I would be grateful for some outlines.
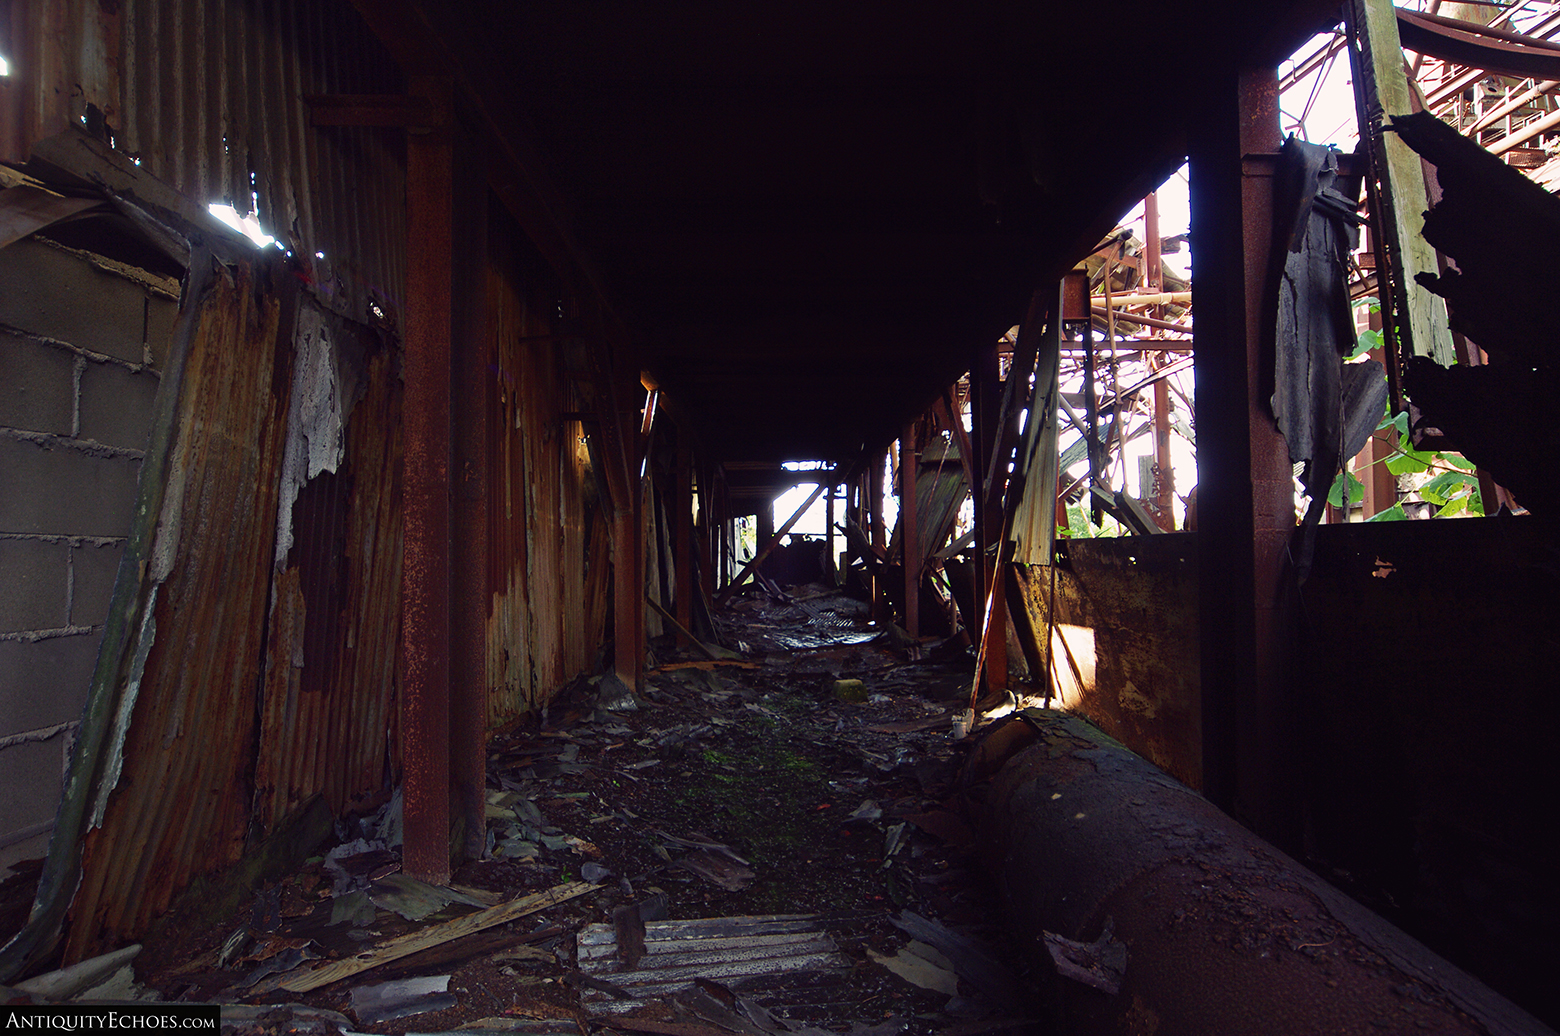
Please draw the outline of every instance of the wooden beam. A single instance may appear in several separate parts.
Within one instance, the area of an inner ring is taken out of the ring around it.
[[[1417,283],[1418,275],[1441,273],[1435,251],[1423,237],[1424,212],[1430,207],[1421,159],[1395,134],[1383,132],[1384,123],[1394,116],[1411,114],[1414,108],[1404,67],[1396,9],[1390,0],[1349,0],[1345,7],[1350,38],[1357,114],[1379,191],[1373,192],[1371,203],[1378,231],[1377,246],[1385,262],[1378,262],[1378,277],[1385,268],[1391,282],[1381,301],[1393,310],[1387,332],[1396,336],[1400,356],[1428,356],[1445,367],[1456,363],[1444,300]]]

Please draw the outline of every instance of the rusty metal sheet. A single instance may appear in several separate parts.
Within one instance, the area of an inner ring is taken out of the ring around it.
[[[496,359],[490,389],[489,499],[490,589],[487,642],[488,727],[497,729],[543,703],[572,678],[591,669],[601,645],[608,597],[606,534],[597,506],[571,373],[561,357],[566,343],[553,333],[554,296],[534,270],[536,258],[515,253],[512,234],[493,233],[488,285],[489,330]],[[595,561],[587,578],[587,555]]]
[[[346,419],[336,470],[321,470],[309,477],[279,520],[292,541],[275,574],[257,760],[254,817],[262,831],[270,831],[319,793],[337,815],[374,806],[389,790],[384,779],[386,755],[399,745],[386,740],[386,729],[396,702],[402,514],[399,499],[400,384],[389,351],[363,329],[337,320],[325,340],[334,354],[338,377],[334,393],[314,388],[339,400]],[[289,446],[306,437],[296,420],[289,427]]]
[[[1036,644],[1026,645],[1026,655],[1050,660],[1052,686],[1059,692],[1058,706],[1077,710],[1114,737],[1191,787],[1199,788],[1202,774],[1199,628],[1195,536],[1168,534],[1163,536],[1065,541],[1065,559],[1053,573],[1047,565],[1012,565]]]
[[[182,317],[194,325],[177,399],[162,503],[147,519],[158,531],[142,576],[155,605],[126,652],[134,693],[118,705],[113,746],[96,779],[92,827],[82,838],[82,877],[66,923],[66,958],[77,959],[143,933],[193,879],[238,862],[251,832],[265,834],[318,794],[338,813],[370,805],[386,792],[386,755],[393,752],[400,571],[400,380],[390,351],[367,329],[324,314],[305,300],[278,254],[262,253],[256,262],[196,258],[213,269]],[[329,457],[307,458],[310,437],[333,423],[298,403],[334,399],[339,440]],[[334,371],[328,391],[319,379],[321,368]]]
[[[13,73],[0,82],[0,160],[25,163],[36,142],[72,127],[83,128],[137,160],[143,170],[203,204],[227,200],[241,214],[256,210],[262,225],[297,256],[317,297],[342,315],[384,321],[397,327],[405,268],[404,145],[399,130],[373,127],[310,127],[305,96],[404,93],[405,83],[397,66],[346,0],[125,0],[114,5],[78,0],[41,0],[13,6],[8,44]]]
[[[275,266],[239,264],[219,269],[199,305],[200,321],[187,361],[165,494],[149,575],[156,584],[155,629],[142,634],[145,664],[123,742],[118,780],[99,788],[101,823],[83,837],[83,877],[69,916],[65,956],[75,960],[143,932],[193,877],[236,862],[243,848],[252,803],[249,768],[257,726],[254,699],[261,668],[288,380],[291,314],[271,282]]]

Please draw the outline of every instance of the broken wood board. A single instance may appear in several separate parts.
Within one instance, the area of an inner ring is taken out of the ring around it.
[[[538,911],[595,890],[601,886],[586,882],[575,882],[564,884],[493,907],[477,911],[428,928],[389,940],[352,957],[332,962],[321,967],[290,972],[259,983],[250,993],[256,996],[282,989],[294,992],[307,992],[418,952]]]
[[[1410,346],[1412,355],[1431,357],[1443,367],[1456,363],[1445,301],[1419,283],[1418,276],[1439,274],[1440,266],[1433,247],[1423,239],[1424,214],[1430,206],[1422,161],[1395,133],[1383,133],[1383,120],[1410,114],[1414,106],[1404,64],[1395,7],[1391,0],[1351,0],[1345,11],[1353,45],[1349,52],[1353,63],[1357,114],[1374,172],[1380,183],[1379,198],[1372,198],[1372,206],[1384,209],[1375,224],[1386,248],[1388,267],[1396,281],[1392,286],[1391,316],[1400,336]]]
[[[736,660],[720,659],[718,660],[697,660],[663,664],[650,669],[651,673],[661,673],[684,669],[691,669],[710,670],[717,667],[732,667],[746,669],[756,669],[761,668],[761,663],[744,660]]]
[[[578,964],[583,974],[628,993],[626,1000],[594,988],[581,990],[582,1003],[598,1013],[622,1014],[691,986],[697,978],[717,980],[749,994],[805,987],[815,999],[820,987],[840,983],[852,968],[819,917],[811,915],[771,915],[763,916],[651,922],[644,925],[644,952],[635,968],[621,968],[613,924],[590,924],[578,936]]]

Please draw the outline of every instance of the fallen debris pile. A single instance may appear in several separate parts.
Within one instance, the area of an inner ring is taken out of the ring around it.
[[[598,1028],[672,1034],[995,1032],[1018,1028],[1030,1010],[1004,960],[974,868],[972,836],[955,799],[966,744],[950,737],[950,717],[968,688],[969,660],[906,662],[847,597],[805,586],[778,603],[754,598],[721,617],[748,658],[675,660],[651,670],[636,709],[609,710],[611,690],[580,681],[527,723],[490,739],[486,849],[439,888],[400,873],[399,801],[337,830],[337,841],[295,873],[255,893],[244,916],[215,927],[172,919],[150,938],[136,965],[147,997],[251,1005],[223,1017],[238,1032],[439,1032],[457,1029],[587,1033]]]

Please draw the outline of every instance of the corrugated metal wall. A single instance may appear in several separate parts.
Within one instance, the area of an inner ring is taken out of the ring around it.
[[[148,652],[123,743],[122,768],[101,822],[83,838],[83,876],[71,913],[66,958],[77,959],[143,930],[195,875],[233,863],[240,857],[250,815],[250,780],[274,540],[278,476],[283,455],[291,323],[264,267],[221,268],[197,306],[198,329],[184,372],[162,515],[142,518],[158,522],[150,579],[156,584],[155,629],[143,631],[135,652]]]
[[[492,250],[488,276],[489,336],[494,358],[490,428],[490,604],[487,641],[490,728],[499,727],[538,705],[573,677],[591,669],[603,635],[599,609],[586,610],[586,557],[594,518],[587,514],[588,459],[579,419],[568,415],[578,407],[572,384],[561,362],[562,340],[552,333],[558,298],[539,264],[517,250],[518,232],[506,221],[489,236]],[[604,582],[594,591],[605,599]]]
[[[157,522],[154,625],[143,630],[134,651],[146,659],[124,734],[123,763],[99,826],[84,837],[82,884],[69,914],[69,960],[142,934],[194,877],[237,863],[250,836],[264,836],[318,794],[339,814],[382,800],[399,766],[394,731],[400,618],[401,516],[400,380],[392,349],[371,330],[322,313],[302,292],[276,253],[261,252],[253,265],[219,266],[213,285],[180,318],[199,321],[179,392],[175,439],[162,512],[142,520]]]
[[[320,793],[336,815],[368,807],[389,790],[385,779],[387,735],[396,701],[402,516],[400,497],[401,384],[390,352],[365,329],[338,320],[323,335],[337,376],[336,396],[345,415],[345,431],[335,471],[321,470],[303,483],[282,522],[289,524],[292,543],[275,574],[256,770],[255,822],[268,832]],[[291,442],[303,438],[296,426],[288,431]]]
[[[318,296],[339,313],[366,320],[372,303],[398,328],[405,250],[403,135],[394,129],[311,127],[305,97],[315,94],[404,94],[404,78],[346,0],[122,0],[113,4],[84,0],[11,0],[0,5],[0,28],[8,24],[12,76],[0,78],[0,161],[25,162],[35,141],[77,124],[103,136],[156,177],[202,203],[227,201],[241,214],[255,210],[262,226],[293,250],[306,265]]]

